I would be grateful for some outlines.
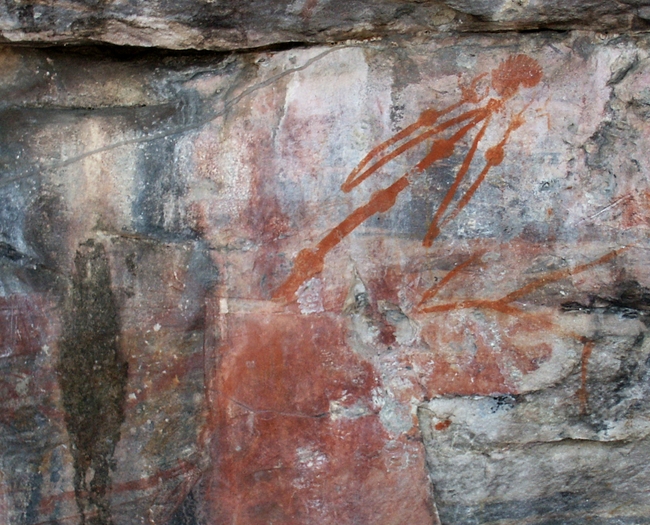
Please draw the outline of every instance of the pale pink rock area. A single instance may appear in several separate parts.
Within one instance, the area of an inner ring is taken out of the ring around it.
[[[650,338],[650,267],[647,262],[650,221],[650,60],[645,33],[533,32],[524,34],[410,33],[384,27],[392,37],[230,53],[80,47],[60,48],[3,47],[0,51],[0,193],[0,524],[176,525],[256,524],[650,524]],[[438,5],[496,29],[568,24],[562,5],[525,13],[505,2]],[[106,3],[114,18],[79,34],[72,23],[46,33],[54,39],[102,40],[119,21],[117,2]],[[642,3],[621,3],[616,10],[594,1],[590,7],[616,25],[644,21]],[[5,4],[2,32],[8,40],[23,35],[25,21]],[[29,40],[43,37],[49,2],[34,5]],[[152,40],[156,47],[228,47],[222,43],[184,45],[183,32],[168,31],[169,45]],[[326,13],[318,1],[291,7],[308,14]],[[287,23],[276,31],[307,31]],[[134,13],[129,28],[143,26]]]

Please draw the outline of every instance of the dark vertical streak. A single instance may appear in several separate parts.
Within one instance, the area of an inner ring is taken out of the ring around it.
[[[199,525],[199,521],[197,515],[197,503],[193,492],[190,492],[173,515],[168,525]]]
[[[62,393],[67,429],[71,439],[75,473],[74,480],[75,495],[83,524],[108,525],[112,524],[107,493],[110,483],[110,469],[115,446],[120,436],[120,427],[124,419],[124,401],[127,376],[127,364],[120,355],[118,342],[120,330],[119,312],[111,286],[109,263],[103,246],[90,240],[80,245],[75,257],[71,293],[65,310],[63,332],[60,346],[59,379]]]
[[[30,491],[29,502],[25,510],[24,519],[24,523],[27,525],[31,525],[38,522],[38,506],[41,500],[42,495],[43,475],[39,472],[35,472],[30,477]]]

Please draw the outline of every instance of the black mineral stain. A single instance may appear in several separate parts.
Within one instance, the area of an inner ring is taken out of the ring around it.
[[[495,413],[499,411],[506,411],[511,409],[515,407],[518,401],[519,396],[507,395],[502,395],[500,396],[493,397],[494,404],[491,408],[491,412]]]
[[[597,505],[596,501],[584,494],[568,492],[559,492],[543,497],[524,500],[502,501],[482,504],[477,506],[451,505],[440,505],[439,510],[440,519],[442,523],[452,525],[477,525],[501,523],[506,520],[510,523],[533,523],[537,524],[541,522],[557,525],[564,524],[577,515],[588,513]],[[553,517],[558,516],[557,522]]]
[[[178,172],[178,163],[176,157],[176,142],[172,137],[148,144],[142,151],[138,162],[137,173],[137,195],[133,203],[134,225],[138,233],[161,240],[172,241],[194,240],[196,236],[187,223],[186,218],[186,211],[182,198],[188,189],[183,174]],[[185,105],[186,111],[193,112],[193,105],[189,103]],[[183,117],[191,120],[191,116]]]
[[[119,312],[112,289],[109,264],[103,245],[90,240],[80,245],[75,257],[70,297],[65,309],[63,333],[60,345],[60,360],[58,369],[67,429],[71,439],[75,473],[74,482],[76,500],[83,525],[112,525],[107,493],[110,483],[110,470],[115,446],[120,437],[120,427],[124,419],[124,403],[127,378],[127,364],[120,355],[118,342],[120,330]]]
[[[197,515],[197,501],[192,491],[186,497],[183,502],[173,515],[168,525],[200,525]]]
[[[578,302],[566,302],[561,305],[562,311],[566,312],[591,313],[600,313],[620,316],[627,319],[640,319],[646,326],[650,326],[650,289],[643,287],[637,281],[631,280],[620,283],[616,295],[611,297],[603,297],[596,295],[589,296],[589,301],[585,304]]]

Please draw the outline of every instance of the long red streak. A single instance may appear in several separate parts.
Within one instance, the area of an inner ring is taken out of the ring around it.
[[[437,283],[424,292],[418,306],[423,304],[437,295],[439,291],[459,273],[469,266],[482,256],[485,253],[482,251],[475,254],[465,261],[459,264],[451,270]]]
[[[588,406],[587,376],[588,370],[588,363],[594,347],[594,341],[589,340],[584,343],[581,361],[581,386],[577,392],[580,403],[581,414],[586,414]]]
[[[555,271],[531,282],[497,300],[484,300],[474,299],[430,306],[421,309],[421,312],[428,313],[441,312],[464,309],[477,308],[483,308],[495,310],[505,313],[509,313],[512,308],[511,303],[519,299],[548,284],[573,275],[578,274],[600,265],[607,263],[628,248],[626,247],[620,249],[614,250],[591,262],[573,267]],[[517,309],[518,313],[523,311]]]

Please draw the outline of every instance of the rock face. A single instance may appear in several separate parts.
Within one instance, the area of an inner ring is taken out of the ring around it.
[[[0,51],[0,194],[0,524],[281,524],[650,524],[650,337],[650,269],[646,259],[650,226],[650,57],[648,36],[573,32],[447,34],[250,52],[234,54],[124,50],[101,47],[51,48],[4,47]],[[319,41],[344,32],[344,3],[305,2],[267,7],[266,23],[226,4],[151,3],[144,21],[124,3],[66,4],[65,8],[46,2],[27,7],[4,3],[3,32],[6,39],[101,40],[175,47],[250,47],[302,36]],[[353,9],[349,23],[359,35],[429,10],[494,28],[554,26],[602,14],[602,24],[641,21],[641,3],[588,2],[571,11],[566,3],[450,2],[376,5],[368,13]],[[197,20],[231,20],[239,34],[222,31],[211,41]],[[147,43],[142,35],[161,20],[191,29],[152,32]]]
[[[230,50],[295,42],[320,43],[401,35],[414,37],[440,32],[494,31],[532,29],[647,30],[650,26],[650,0],[377,0],[370,2],[355,0],[171,0],[132,1],[116,0],[75,0],[63,3],[55,0],[24,1],[20,0],[3,0],[0,4],[0,38],[7,42],[36,43],[82,43],[102,42],[120,45],[186,49]]]

